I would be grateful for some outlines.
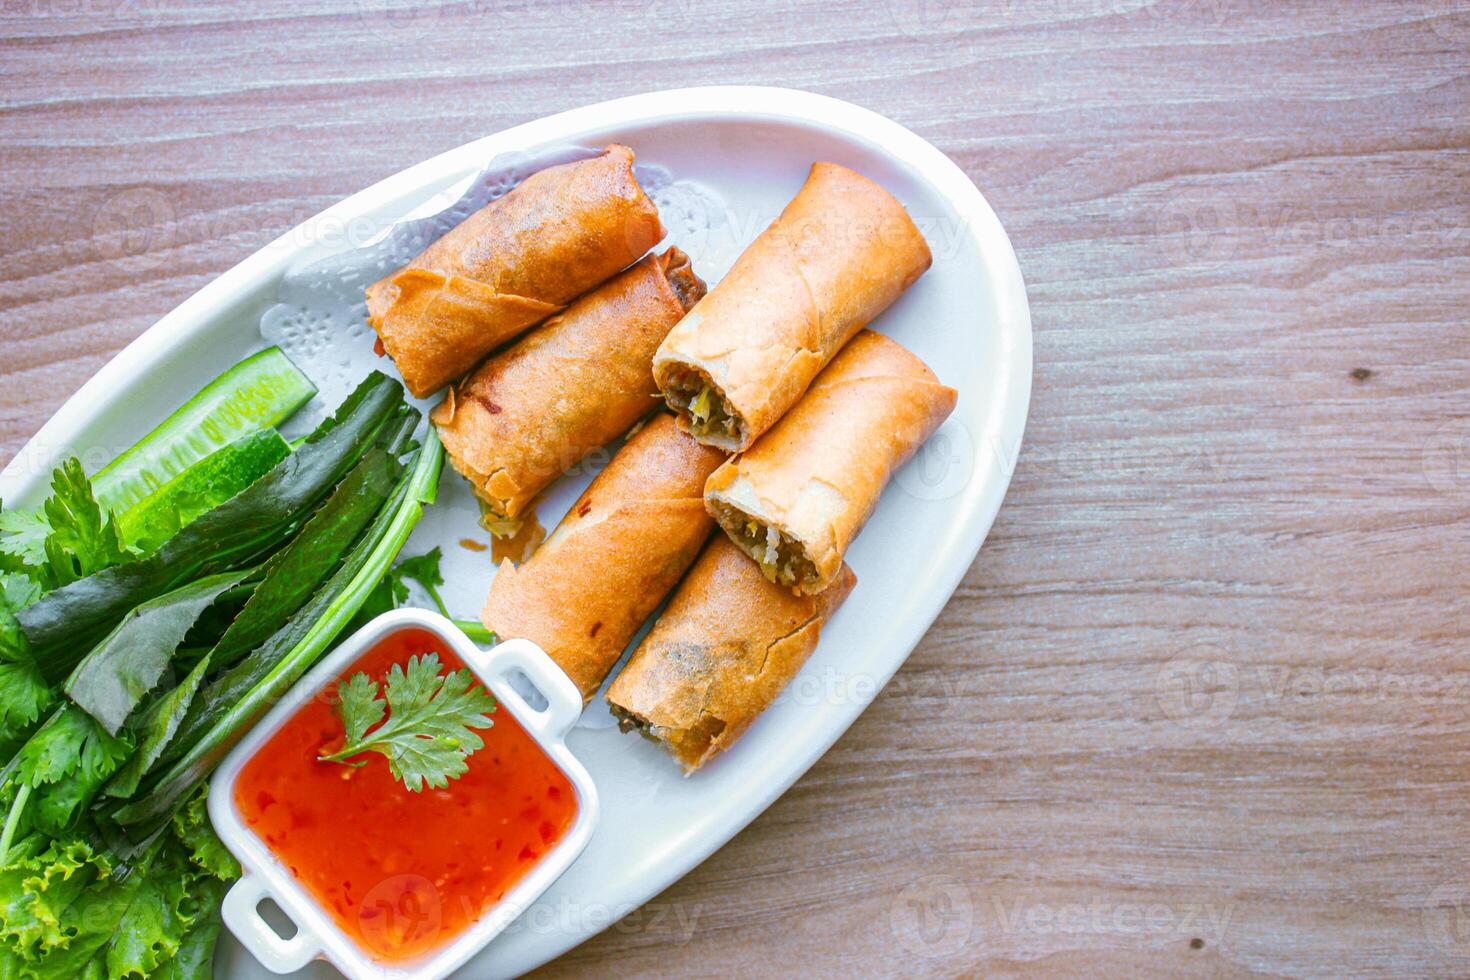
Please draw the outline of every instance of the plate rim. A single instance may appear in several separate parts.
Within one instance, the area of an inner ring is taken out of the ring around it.
[[[775,86],[704,86],[648,92],[588,105],[543,117],[480,137],[407,167],[347,197],[282,234],[205,285],[151,325],[100,368],[26,442],[0,472],[0,499],[31,494],[44,482],[60,452],[94,418],[106,411],[107,393],[208,328],[243,295],[280,275],[297,259],[319,243],[324,230],[345,217],[379,211],[399,202],[420,201],[473,173],[500,152],[576,141],[578,133],[697,120],[767,121],[801,125],[861,144],[910,168],[960,215],[998,294],[1001,365],[1010,388],[997,426],[1002,446],[976,446],[976,475],[932,582],[901,631],[904,652],[875,683],[874,699],[923,639],[977,557],[1008,490],[1021,449],[1029,413],[1033,366],[1032,325],[1023,276],[1011,241],[983,193],[949,156],[911,130],[876,112],[831,96]],[[854,700],[822,735],[792,749],[761,792],[722,813],[678,861],[666,861],[659,874],[644,876],[630,904],[636,909],[681,878],[753,821],[820,759],[872,702]],[[609,921],[598,928],[569,931],[544,944],[531,968],[549,961],[613,924]],[[980,453],[989,450],[1000,455],[1000,477],[994,480],[980,475]],[[495,971],[506,965],[490,960],[486,966]]]

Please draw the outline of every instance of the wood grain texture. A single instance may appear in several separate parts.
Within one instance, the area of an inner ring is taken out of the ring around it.
[[[986,193],[1016,244],[1034,308],[1036,367],[1031,419],[1010,495],[980,559],[910,662],[834,749],[747,831],[652,903],[544,970],[545,975],[1367,976],[1470,975],[1470,336],[1470,8],[1453,2],[1282,3],[1244,0],[941,0],[765,5],[743,0],[469,0],[383,17],[383,0],[272,0],[229,7],[144,0],[2,0],[0,10],[0,441],[7,458],[101,364],[178,301],[300,219],[403,166],[505,126],[587,102],[664,87],[730,81],[800,86],[855,101],[899,120],[950,153]]]

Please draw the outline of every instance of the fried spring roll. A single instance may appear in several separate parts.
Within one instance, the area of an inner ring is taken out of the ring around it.
[[[745,450],[795,403],[821,369],[854,334],[896,300],[931,264],[930,248],[900,203],[878,184],[838,164],[816,162],[804,186],[776,220],[743,253],[730,271],[666,338],[654,359],[654,375],[667,401],[698,440],[733,452]]]
[[[733,743],[776,698],[815,650],[821,629],[851,591],[857,579],[845,564],[832,587],[815,595],[801,597],[767,581],[753,563],[726,538],[718,535],[707,547],[654,626],[606,694],[623,731],[635,730],[663,744],[688,774]]]
[[[512,347],[489,358],[430,413],[453,465],[469,481],[486,508],[488,528],[508,531],[536,495],[589,452],[616,439],[657,406],[650,365],[652,354],[674,323],[705,293],[685,254],[672,247],[660,256],[652,255],[589,294]]]
[[[670,415],[660,413],[634,435],[595,479],[536,553],[524,565],[501,564],[480,618],[501,636],[530,638],[546,651],[590,699],[640,626],[689,567],[714,527],[701,499],[704,481],[725,456],[680,432]]]
[[[638,184],[632,169],[634,155],[628,147],[614,144],[596,157],[539,171],[456,226],[405,267],[367,288],[368,319],[415,397],[424,397],[471,370],[489,351],[563,308],[568,302],[634,262],[665,235],[656,208]]]
[[[939,383],[931,370],[906,348],[879,334],[865,330],[852,340],[815,381],[802,400],[747,453],[722,465],[706,483],[706,506],[736,544],[759,564],[767,579],[806,594],[822,592],[838,577],[846,550],[872,512],[891,474],[914,454],[955,407],[957,391]]]

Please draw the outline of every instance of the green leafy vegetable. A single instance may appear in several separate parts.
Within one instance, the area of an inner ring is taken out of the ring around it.
[[[106,973],[109,978],[151,977],[160,965],[176,954],[199,912],[198,901],[190,895],[190,882],[198,873],[192,871],[179,847],[167,847],[162,850],[143,879],[114,930],[106,954]]]
[[[104,783],[126,759],[133,749],[131,736],[114,737],[84,711],[74,705],[66,705],[56,711],[24,745],[16,756],[13,777],[16,782],[35,791],[29,813],[35,827],[53,836],[59,836],[71,828],[82,809],[94,799]],[[26,807],[28,794],[18,794],[12,806],[12,814]]]
[[[88,653],[63,684],[64,693],[99,722],[111,734],[116,735],[139,704],[157,686],[174,657],[174,653],[198,618],[223,592],[239,584],[253,571],[248,569],[202,578],[144,603],[132,610],[112,632]]]
[[[195,463],[133,506],[116,515],[123,541],[143,554],[148,554],[198,517],[242,491],[288,456],[291,448],[274,429],[266,429],[243,437],[219,449]]]
[[[402,466],[380,448],[369,452],[343,480],[295,538],[268,562],[262,581],[216,645],[214,656],[216,666],[227,667],[269,638],[305,602],[335,568],[361,532],[380,510],[401,474]]]
[[[29,644],[14,615],[7,608],[0,608],[0,748],[7,759],[53,700],[50,689],[30,650]]]
[[[108,947],[116,935],[129,908],[147,880],[144,874],[133,874],[119,881],[90,870],[90,878],[83,881],[83,888],[67,903],[65,894],[56,896],[51,905],[57,910],[58,927],[66,939],[56,946],[43,946],[37,952],[42,953],[46,976],[61,977],[76,975],[99,977],[106,975],[106,970],[90,966],[95,957],[101,956],[104,964]],[[77,842],[67,841],[72,847]]]
[[[173,958],[163,963],[152,975],[152,980],[213,980],[212,957],[221,926],[221,905],[227,886],[226,882],[204,878],[198,883],[194,897],[199,909]]]
[[[27,565],[38,567],[46,563],[45,540],[51,530],[41,510],[13,509],[0,511],[0,553],[12,555]]]
[[[200,787],[175,814],[172,820],[172,830],[194,864],[216,878],[225,881],[239,877],[241,870],[239,864],[214,831],[207,812],[208,784]]]
[[[52,474],[52,493],[39,511],[0,511],[0,551],[10,555],[9,570],[0,576],[0,605],[7,619],[0,626],[0,749],[7,758],[24,727],[45,706],[37,683],[39,662],[30,654],[28,641],[23,656],[12,632],[21,630],[14,616],[33,606],[46,591],[129,559],[115,523],[97,503],[79,462],[69,457]]]
[[[361,766],[366,763],[349,761],[366,752],[378,752],[387,758],[391,773],[411,791],[420,792],[425,784],[439,789],[468,771],[467,758],[485,745],[475,730],[493,726],[487,712],[495,711],[495,700],[485,688],[477,686],[474,674],[467,667],[441,675],[438,655],[411,656],[406,668],[396,664],[389,672],[381,698],[378,683],[360,672],[339,684],[340,703],[338,709],[347,736],[342,750],[319,756],[320,760]]]
[[[2,573],[0,577],[0,606],[14,614],[39,599],[42,591],[40,585],[33,579],[20,573]]]
[[[164,755],[165,763],[175,759],[214,725],[277,665],[280,658],[305,636],[320,615],[330,606],[334,590],[330,583],[305,602],[292,601],[287,614],[272,617],[269,605],[283,606],[293,583],[288,574],[273,576],[281,585],[252,610],[248,605],[231,629],[216,647],[216,659],[237,659],[248,631],[252,652],[213,680],[188,713],[174,741],[177,748]],[[401,467],[377,449],[353,472],[361,481],[350,475],[324,508],[296,540],[303,546],[298,552],[296,542],[280,555],[275,570],[302,567],[318,577],[340,563],[324,564],[326,557],[337,559],[360,540],[359,511],[365,503],[371,505],[364,516],[385,524],[390,517],[379,504],[394,487],[381,485]],[[275,630],[262,637],[257,634],[271,628]],[[309,568],[314,563],[322,563],[323,567]],[[310,531],[312,538],[302,541]]]
[[[50,530],[43,543],[45,558],[44,570],[51,586],[63,586],[129,559],[115,522],[102,509],[93,497],[92,488],[78,460],[73,457],[64,461],[53,474],[52,494],[44,503],[44,511]]]
[[[497,642],[497,635],[477,621],[452,618],[437,589],[445,583],[439,566],[443,555],[437,546],[425,554],[401,560],[382,580],[362,606],[353,624],[354,628],[360,627],[382,613],[407,605],[410,598],[409,581],[417,582],[431,598],[440,614],[448,618],[474,641],[488,645]]]
[[[432,426],[410,472],[330,580],[260,652],[270,650],[259,662],[266,672],[234,700],[205,733],[177,741],[188,748],[141,791],[133,801],[107,815],[134,840],[145,838],[158,822],[170,816],[185,796],[204,780],[216,764],[267,707],[281,697],[345,627],[386,572],[422,515],[423,507],[435,500],[443,457],[442,447]],[[256,653],[238,666],[250,664]]]
[[[165,695],[155,700],[133,725],[139,739],[137,750],[105,786],[104,790],[109,796],[126,799],[136,792],[146,773],[159,759],[182,723],[211,665],[211,657],[207,653],[193,668],[183,682]]]
[[[103,512],[112,511],[122,523],[143,519],[130,517],[134,507],[201,460],[235,440],[273,427],[286,419],[315,394],[315,387],[278,348],[270,348],[244,360],[214,380],[140,441],[94,476],[89,494]],[[45,507],[29,509],[0,510],[0,556],[9,556],[40,574],[50,562],[44,543],[55,527]],[[156,498],[148,524],[173,509]],[[253,454],[263,451],[262,443],[251,450],[253,465],[259,465]],[[45,582],[51,588],[77,577]],[[139,540],[125,532],[121,539],[131,543]],[[184,511],[195,505],[182,501]],[[188,522],[183,518],[173,530]],[[6,562],[7,570],[19,571]],[[277,435],[276,442],[286,448]]]
[[[302,447],[241,493],[196,519],[147,558],[102,570],[49,593],[17,615],[37,658],[51,676],[65,676],[80,657],[79,647],[119,619],[129,609],[197,577],[244,566],[281,542],[385,430],[397,434],[388,422],[404,412],[403,388],[380,373],[374,373],[343,403],[336,415],[324,422]]]
[[[0,893],[5,893],[12,871],[21,879],[21,896],[6,912],[6,923],[15,923],[14,935],[0,936],[0,943],[20,964],[20,975],[40,977],[123,978],[152,975],[182,949],[190,928],[207,917],[221,892],[223,884],[192,867],[178,841],[167,835],[126,875],[120,875],[108,857],[82,837],[55,840],[38,853],[29,839],[20,849],[25,856],[0,873]],[[49,871],[56,866],[69,871],[63,875]]]
[[[36,512],[0,512],[0,762],[0,805],[6,807],[0,837],[0,979],[40,976],[101,980],[209,977],[224,888],[241,870],[209,826],[205,782],[217,761],[262,711],[281,697],[344,628],[388,570],[436,489],[443,453],[432,430],[421,452],[411,442],[421,417],[406,405],[400,385],[374,375],[287,458],[275,432],[241,436],[262,426],[243,415],[198,439],[166,435],[131,460],[121,515],[110,514],[103,473],[89,484],[73,460],[58,470],[48,504]],[[438,592],[437,554],[408,560],[398,582],[414,580]],[[129,539],[155,551],[138,557],[122,546]],[[259,451],[266,454],[235,469],[225,464]]]
[[[400,605],[407,597],[407,587],[403,583],[405,579],[417,582],[428,594],[441,614],[448,617],[448,613],[444,603],[437,590],[444,582],[440,567],[442,556],[441,549],[437,546],[427,553],[400,561],[389,577],[396,579],[395,596]],[[402,588],[402,596],[397,594],[398,588]]]
[[[65,947],[73,937],[67,934],[67,910],[89,885],[110,873],[111,864],[87,842],[77,839],[48,841],[43,835],[33,834],[17,845],[0,871],[0,948],[21,962],[33,961],[45,952]]]
[[[436,589],[444,583],[439,567],[442,556],[441,550],[436,547],[427,553],[399,561],[384,577],[365,603],[358,617],[358,624],[363,624],[380,614],[406,605],[410,597],[409,581],[417,582],[425,589],[441,614],[448,617],[448,612]]]

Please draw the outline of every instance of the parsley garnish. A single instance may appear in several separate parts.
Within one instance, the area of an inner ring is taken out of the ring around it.
[[[420,792],[426,782],[432,788],[446,788],[449,780],[468,772],[467,758],[485,744],[473,729],[489,729],[493,724],[487,713],[495,711],[495,699],[484,687],[475,686],[475,676],[464,668],[441,675],[439,657],[432,653],[409,658],[406,671],[400,664],[390,669],[381,698],[379,684],[362,671],[339,683],[340,704],[337,711],[344,725],[347,740],[340,751],[319,756],[319,760],[357,766],[366,765],[365,761],[351,762],[351,758],[371,750],[386,756],[391,773],[411,791]]]

